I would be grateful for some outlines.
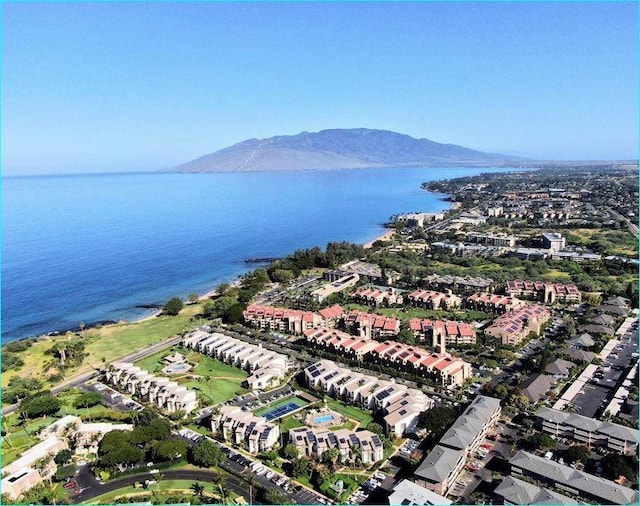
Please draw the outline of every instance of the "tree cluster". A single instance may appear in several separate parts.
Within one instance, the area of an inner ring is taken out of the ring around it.
[[[42,416],[51,415],[55,413],[60,409],[61,403],[49,390],[38,392],[24,399],[20,405],[19,411],[21,416],[24,418],[36,418]]]

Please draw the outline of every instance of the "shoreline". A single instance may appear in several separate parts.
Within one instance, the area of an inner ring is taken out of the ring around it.
[[[144,322],[155,319],[162,314],[162,309],[157,309],[148,314],[134,318],[128,319],[121,318],[116,321],[112,320],[103,320],[87,325],[84,330],[94,329],[98,327],[107,327],[117,325],[135,324]],[[62,336],[69,332],[74,333],[79,333],[81,329],[75,328],[71,328],[60,330],[54,330],[48,333],[34,336],[27,336],[1,343],[1,346],[15,342],[28,340],[33,341],[37,341],[51,339]],[[375,241],[387,241],[392,239],[396,233],[396,229],[385,229],[382,233],[362,245],[364,249],[371,249]],[[197,302],[200,303],[218,295],[217,287],[225,281],[221,281],[213,288],[199,295]],[[450,204],[448,209],[443,209],[442,212],[458,209],[462,204],[459,202],[452,202],[446,199],[451,195],[447,195],[442,201]],[[236,287],[241,284],[241,280],[237,279],[229,283],[230,287]],[[433,192],[424,188],[420,188],[430,193],[439,194],[439,192]]]

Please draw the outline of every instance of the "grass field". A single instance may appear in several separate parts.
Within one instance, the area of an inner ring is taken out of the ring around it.
[[[347,418],[359,421],[361,429],[365,427],[373,420],[373,416],[370,413],[353,406],[347,405],[339,401],[331,399],[327,399],[327,403],[328,407],[342,414]]]
[[[178,378],[177,381],[183,385],[196,390],[205,403],[215,404],[226,401],[234,397],[238,391],[242,390],[242,383],[249,376],[246,371],[233,367],[206,355],[196,352],[192,352],[187,355],[188,362],[198,364],[187,375],[192,374],[202,376],[201,378],[185,379]]]
[[[85,350],[87,355],[79,366],[69,368],[65,373],[66,378],[92,369],[134,352],[195,327],[204,321],[194,318],[200,311],[200,304],[187,305],[178,316],[161,316],[140,322],[134,323],[120,323],[97,328],[87,329],[84,333]],[[16,375],[25,376],[35,376],[45,381],[45,386],[50,387],[56,384],[48,381],[48,372],[46,365],[53,359],[47,353],[57,341],[65,341],[69,338],[65,335],[40,339],[34,342],[32,346],[25,351],[17,353],[24,361],[24,365],[16,370],[3,372],[1,382],[3,388],[7,386],[11,378]]]
[[[20,425],[20,420],[17,414],[11,416],[3,417],[2,427],[8,433],[2,439],[2,464],[7,465],[14,461],[19,457],[21,453],[40,442],[37,435],[40,430],[55,421],[59,417],[48,417],[29,422],[24,425]]]
[[[336,474],[324,482],[320,487],[320,491],[324,494],[340,502],[344,503],[352,492],[361,484],[365,481],[365,477],[360,475],[340,474]],[[338,493],[331,489],[331,486],[335,484],[338,480],[342,480],[344,488],[342,493]]]
[[[181,494],[187,496],[194,496],[193,492],[190,487],[198,480],[162,480],[156,484],[150,485],[148,489],[138,488],[131,486],[124,487],[115,491],[99,496],[82,504],[113,504],[116,498],[121,496],[132,495],[148,496],[153,494],[160,502],[158,503],[162,505],[169,496],[168,492],[173,492],[173,495]],[[219,492],[218,487],[206,482],[199,482],[204,488],[204,493],[205,497],[219,497]]]
[[[291,429],[305,426],[304,422],[297,419],[292,415],[278,421],[280,425],[280,433],[287,433]]]

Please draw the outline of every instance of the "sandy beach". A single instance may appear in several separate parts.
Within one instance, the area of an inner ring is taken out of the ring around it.
[[[388,230],[379,236],[368,242],[362,246],[366,249],[370,249],[376,241],[387,241],[392,239],[396,232],[395,229],[390,229],[392,230]]]

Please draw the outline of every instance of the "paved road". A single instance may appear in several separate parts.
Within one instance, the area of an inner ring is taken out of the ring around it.
[[[155,353],[163,349],[168,348],[180,342],[183,336],[175,336],[171,338],[160,342],[118,359],[119,361],[132,362],[139,360]],[[99,375],[100,372],[96,369],[72,377],[64,381],[51,389],[54,394],[58,393],[68,388],[79,385]],[[12,404],[2,409],[2,415],[5,416],[14,412],[18,409],[18,404]]]

